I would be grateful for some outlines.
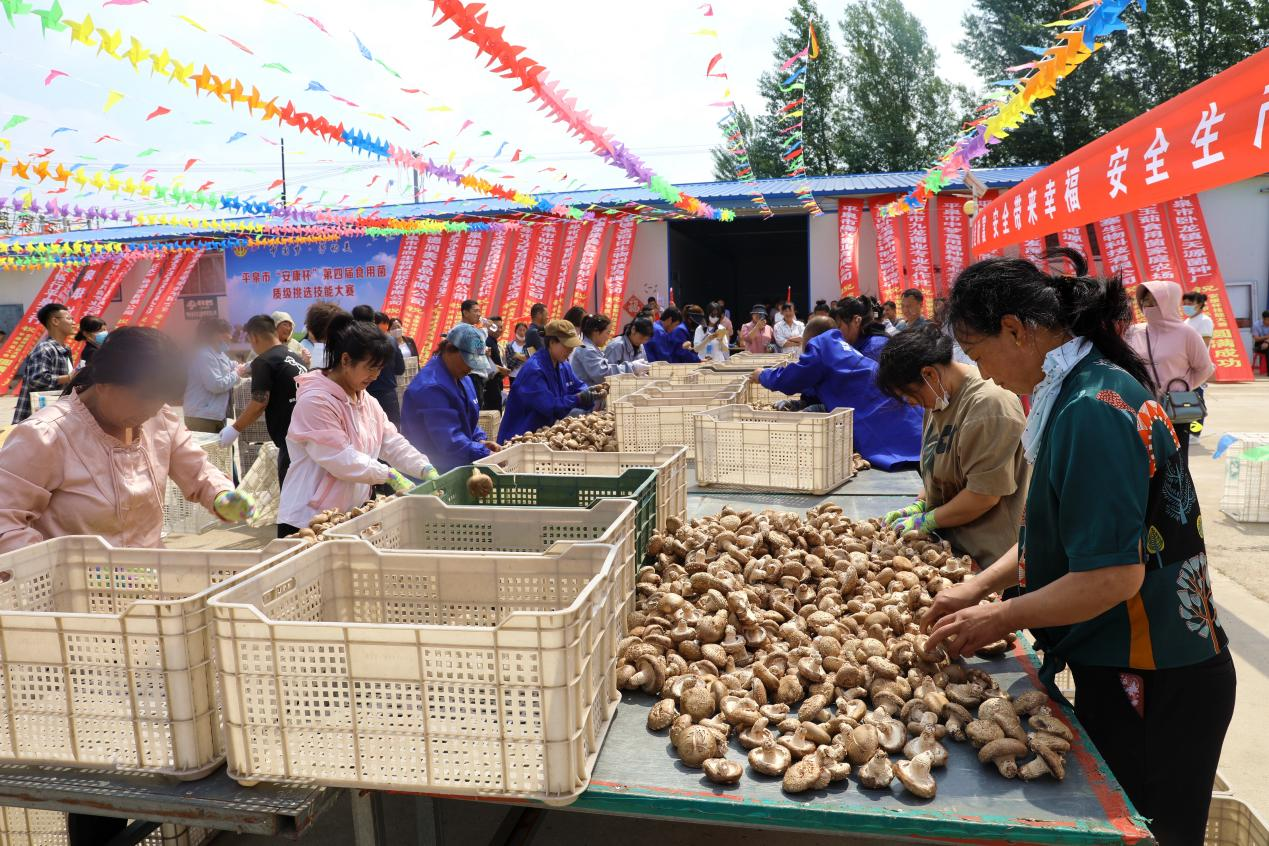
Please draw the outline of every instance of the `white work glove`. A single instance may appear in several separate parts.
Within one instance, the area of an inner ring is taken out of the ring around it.
[[[651,368],[650,364],[645,361],[636,360],[631,363],[632,372],[637,376],[642,376],[646,375],[650,372]]]
[[[219,434],[219,442],[222,447],[226,447],[232,444],[239,436],[239,432],[231,423],[222,429]]]

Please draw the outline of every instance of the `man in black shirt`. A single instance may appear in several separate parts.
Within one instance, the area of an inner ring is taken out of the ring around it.
[[[502,329],[502,316],[490,316],[486,343],[489,357],[493,366],[485,382],[484,392],[480,402],[483,410],[502,410],[504,381],[509,372],[503,361],[502,351],[499,341]]]
[[[525,346],[527,355],[531,357],[536,352],[544,348],[545,344],[543,330],[547,322],[547,310],[545,304],[537,303],[531,307],[530,317],[531,321],[525,336]]]
[[[278,449],[278,467],[279,487],[284,480],[290,461],[286,441],[296,398],[296,377],[307,372],[307,368],[293,351],[279,339],[275,322],[269,315],[258,315],[249,319],[243,327],[256,357],[251,361],[251,400],[236,420],[224,428],[220,434],[220,443],[226,445],[232,443],[239,434],[264,414],[270,439]]]

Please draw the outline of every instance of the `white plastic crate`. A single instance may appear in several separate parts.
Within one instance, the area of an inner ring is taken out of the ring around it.
[[[278,458],[279,452],[276,446],[270,442],[260,446],[257,457],[240,481],[237,490],[251,495],[255,499],[256,507],[254,516],[247,521],[248,526],[257,527],[276,524],[280,497],[280,488],[278,472]]]
[[[1269,433],[1228,433],[1237,440],[1225,451],[1225,480],[1219,509],[1239,522],[1269,522],[1269,461],[1243,459],[1243,453],[1253,447],[1269,446]]]
[[[325,785],[570,802],[584,790],[619,699],[615,681],[616,649],[622,634],[631,581],[617,546],[584,543],[540,553],[382,552],[363,542],[348,540],[320,543],[213,598],[231,776],[240,781],[313,782]]]
[[[735,367],[746,367],[750,369],[761,367],[777,366],[796,359],[800,353],[754,353],[742,352],[734,355],[726,363],[715,363],[714,367],[730,366]]]
[[[67,814],[57,811],[11,807],[2,807],[0,811],[0,846],[66,846],[69,842],[67,828]],[[142,846],[201,846],[213,840],[220,833],[212,829],[164,824],[140,841]]]
[[[1245,802],[1233,796],[1214,794],[1211,802],[1203,846],[1269,846],[1269,827],[1262,816]]]
[[[685,447],[667,446],[651,453],[609,453],[555,450],[545,444],[515,444],[480,460],[475,464],[493,466],[508,474],[520,473],[577,476],[596,476],[615,477],[632,468],[653,468],[657,470],[657,528],[663,530],[666,524],[666,518],[672,516],[686,521],[686,474],[687,452]]]
[[[636,392],[613,404],[618,452],[652,452],[668,445],[682,445],[688,448],[687,459],[695,459],[695,450],[692,417],[695,413],[711,408],[738,403],[742,397],[741,389],[726,389],[719,391],[676,388],[650,388]]]
[[[486,410],[478,412],[478,423],[480,427],[488,436],[490,440],[497,441],[499,429],[502,417],[502,412],[498,410]]]
[[[30,407],[33,412],[46,407],[55,403],[62,397],[63,393],[60,389],[55,391],[33,392],[30,393]]]
[[[649,375],[652,379],[665,380],[672,380],[676,378],[680,378],[685,374],[693,372],[701,367],[701,363],[675,363],[658,361],[649,363],[650,367]]]
[[[303,546],[297,541],[275,541],[261,551],[220,551],[114,548],[98,537],[74,536],[51,540],[0,556],[0,722],[0,762],[144,771],[185,779],[199,779],[217,767],[224,754],[216,699],[208,596],[234,577],[256,567],[262,569]]]
[[[631,374],[619,374],[612,376],[606,377],[605,381],[609,388],[607,401],[610,405],[637,391],[647,387],[667,387],[672,384],[670,379],[654,379],[648,376],[638,376]]]
[[[729,405],[704,411],[694,416],[697,482],[701,487],[724,486],[765,490],[825,494],[844,484],[852,476],[853,428],[853,410],[845,408],[826,413],[758,411],[746,405]]]
[[[188,500],[174,482],[169,479],[165,493],[163,533],[181,533],[196,534],[220,524],[220,520],[200,503]],[[233,445],[223,446],[219,443],[218,434],[190,432],[193,441],[207,453],[213,465],[222,471],[228,478],[232,479],[234,470],[234,458]]]
[[[271,440],[267,428],[265,415],[262,414],[257,420],[240,433],[239,443],[262,444]],[[251,400],[251,380],[247,378],[239,381],[233,391],[233,407],[235,415],[243,412]],[[248,468],[251,464],[244,461],[243,466]]]

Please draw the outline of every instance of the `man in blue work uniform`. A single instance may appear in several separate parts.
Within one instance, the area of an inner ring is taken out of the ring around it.
[[[644,346],[645,356],[648,362],[659,361],[675,363],[696,363],[701,360],[694,350],[688,330],[684,324],[682,314],[676,306],[669,306],[661,312],[661,318],[653,323],[653,337]]]
[[[843,339],[829,317],[817,316],[807,323],[804,335],[805,349],[798,360],[778,368],[754,371],[749,378],[768,389],[789,394],[811,393],[830,411],[844,407],[854,408],[853,425],[854,448],[876,468],[884,470],[903,469],[901,465],[919,462],[923,415],[922,409],[902,403],[883,394],[876,385],[877,362],[863,355]]]
[[[520,370],[511,388],[499,432],[499,440],[504,442],[510,438],[548,426],[574,413],[593,408],[595,398],[606,395],[607,383],[589,388],[577,378],[568,362],[571,352],[582,343],[576,328],[566,320],[554,320],[546,324],[542,331],[544,348],[533,354]]]
[[[460,323],[448,332],[438,351],[419,372],[404,393],[402,417],[402,433],[416,448],[425,453],[439,472],[446,472],[458,466],[472,463],[500,449],[478,425],[479,405],[469,374],[484,371],[488,366],[485,331],[466,323]]]

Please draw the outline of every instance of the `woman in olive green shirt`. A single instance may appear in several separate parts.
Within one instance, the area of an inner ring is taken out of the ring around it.
[[[1233,709],[1236,678],[1212,596],[1197,498],[1173,428],[1154,396],[1146,366],[1121,338],[1116,327],[1130,312],[1121,282],[1084,277],[1086,262],[1077,252],[1058,251],[1075,265],[1077,276],[1048,276],[1026,260],[991,258],[968,267],[958,278],[949,303],[949,321],[962,348],[985,376],[1018,394],[1031,394],[1032,407],[1022,441],[1032,472],[1018,545],[979,576],[938,594],[922,622],[932,645],[942,643],[952,655],[968,654],[1016,629],[1029,629],[1045,656],[1041,676],[1048,684],[1068,661],[1076,683],[1076,715],[1162,846],[1202,844],[1216,765]],[[990,593],[1016,586],[1019,595],[1004,601],[979,604]],[[1175,742],[1184,726],[1185,743]]]
[[[906,530],[934,531],[949,540],[957,554],[969,554],[981,568],[992,564],[1016,544],[1028,471],[1020,441],[1026,419],[1018,396],[981,377],[975,368],[953,361],[951,337],[930,323],[897,334],[881,352],[877,377],[878,388],[899,400],[925,409],[920,465],[924,491],[915,503],[884,515],[884,521]]]

